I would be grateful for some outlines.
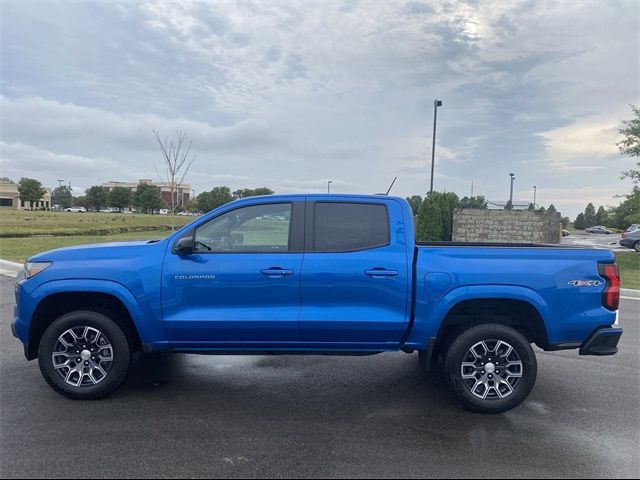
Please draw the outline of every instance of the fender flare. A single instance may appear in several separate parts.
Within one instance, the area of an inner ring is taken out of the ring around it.
[[[547,336],[553,317],[551,309],[542,296],[532,289],[518,285],[483,284],[459,287],[449,291],[436,301],[433,309],[425,320],[423,328],[419,328],[419,338],[411,338],[411,343],[416,342],[424,347],[437,339],[444,321],[449,312],[459,304],[466,301],[484,299],[495,299],[514,300],[526,302],[536,309],[542,321]]]
[[[148,343],[156,345],[168,345],[161,318],[156,321],[149,321],[148,315],[131,292],[123,284],[110,280],[82,279],[65,279],[46,282],[36,287],[30,295],[29,310],[24,312],[24,318],[32,318],[41,302],[52,295],[60,293],[98,293],[112,296],[120,301],[129,314],[139,337],[143,343]]]

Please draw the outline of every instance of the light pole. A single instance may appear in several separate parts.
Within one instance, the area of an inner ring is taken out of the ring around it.
[[[535,185],[533,186],[534,192],[533,205],[535,211],[536,207],[536,202],[537,186]]]
[[[511,173],[509,174],[511,178],[510,181],[510,197],[509,202],[511,206],[512,209],[513,207],[513,185],[515,177],[515,173]]]
[[[330,187],[332,183],[332,182],[330,179],[327,183],[327,193],[330,193]]]
[[[443,101],[435,99],[434,102],[434,118],[433,127],[432,150],[431,172],[430,189],[429,193],[433,193],[434,171],[435,149],[436,136],[437,114],[437,108],[442,106]]]

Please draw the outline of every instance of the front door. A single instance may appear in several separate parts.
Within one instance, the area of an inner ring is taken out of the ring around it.
[[[237,207],[219,215],[194,230],[194,252],[191,256],[167,253],[163,270],[163,318],[165,330],[173,347],[194,348],[227,348],[269,345],[299,341],[298,321],[300,306],[300,285],[302,257],[302,235],[296,231],[303,228],[303,202],[281,202]]]

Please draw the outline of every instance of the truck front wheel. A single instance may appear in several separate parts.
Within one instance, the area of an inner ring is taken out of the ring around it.
[[[55,391],[69,398],[76,399],[96,399],[106,397],[119,387],[125,379],[131,363],[132,350],[126,335],[116,322],[103,314],[92,311],[75,311],[64,315],[55,320],[47,329],[42,337],[39,347],[39,365],[44,378]]]
[[[445,384],[454,397],[462,403],[464,407],[470,410],[483,413],[501,413],[513,409],[525,400],[534,386],[537,373],[537,364],[534,351],[525,337],[511,327],[499,324],[482,324],[467,329],[458,334],[446,352],[443,364],[443,373]]]

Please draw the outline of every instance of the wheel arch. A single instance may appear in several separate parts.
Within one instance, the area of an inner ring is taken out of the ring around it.
[[[89,310],[104,314],[116,321],[128,337],[134,349],[140,349],[142,345],[141,335],[138,327],[143,317],[142,311],[133,298],[128,298],[127,293],[131,294],[122,286],[126,293],[121,292],[119,288],[111,285],[99,287],[86,282],[84,286],[68,284],[51,285],[57,282],[51,282],[40,287],[36,292],[39,293],[30,316],[28,345],[25,353],[30,361],[37,358],[38,346],[45,331],[54,320],[67,313],[80,310]]]

